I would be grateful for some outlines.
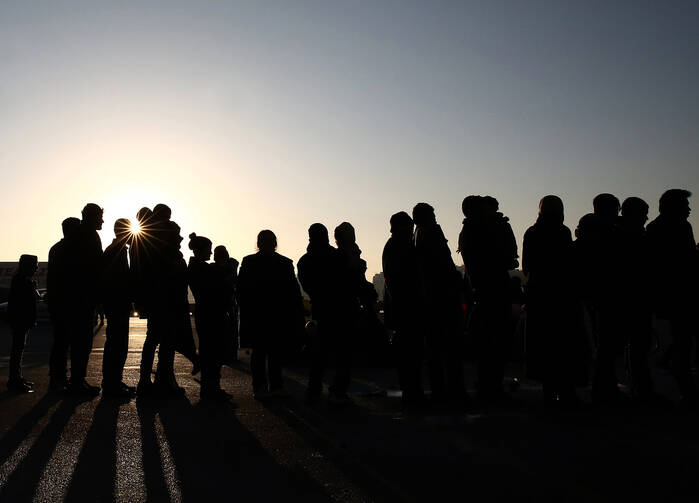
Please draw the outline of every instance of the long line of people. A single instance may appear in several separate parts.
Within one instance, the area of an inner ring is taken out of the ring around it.
[[[62,223],[64,238],[50,249],[47,294],[55,338],[49,361],[50,390],[96,395],[100,388],[87,382],[86,373],[93,337],[93,314],[99,301],[108,319],[101,386],[104,395],[174,397],[184,393],[174,374],[175,351],[192,361],[192,375],[201,372],[201,399],[226,400],[230,397],[220,386],[221,367],[236,362],[238,343],[250,348],[254,397],[261,399],[285,395],[282,368],[289,354],[305,344],[309,347],[310,369],[306,399],[312,405],[322,397],[325,370],[332,358],[336,370],[327,395],[332,403],[349,404],[352,358],[361,316],[375,316],[378,295],[365,277],[366,270],[352,225],[344,221],[333,231],[337,247],[331,246],[327,228],[318,222],[310,226],[308,250],[298,262],[298,283],[291,260],[278,254],[276,234],[264,229],[257,237],[258,253],[244,257],[240,269],[222,245],[212,251],[211,239],[191,233],[188,246],[193,253],[188,265],[179,249],[183,240],[166,204],[137,212],[138,233],[126,218],[115,221],[113,242],[103,251],[98,232],[103,225],[102,208],[88,203],[79,218],[68,218]],[[668,404],[655,390],[648,362],[654,316],[668,320],[673,340],[666,354],[684,403],[696,408],[699,396],[691,371],[691,344],[697,330],[691,312],[698,299],[699,254],[688,219],[690,192],[672,188],[660,197],[659,216],[646,227],[649,206],[637,196],[621,202],[612,194],[600,194],[593,199],[593,212],[580,218],[574,237],[564,223],[563,201],[553,194],[540,199],[538,220],[524,234],[522,254],[526,319],[526,375],[542,382],[545,402],[576,407],[580,402],[575,388],[588,384],[590,365],[593,361],[592,401],[608,405],[626,400],[618,388],[617,359],[626,355],[633,398],[645,404]],[[459,274],[445,236],[429,203],[417,203],[410,215],[402,210],[390,217],[390,236],[383,250],[385,326],[391,331],[404,408],[466,408],[469,404],[464,375],[464,356],[476,357],[478,399],[487,403],[509,399],[502,384],[514,333],[510,272],[519,266],[517,245],[511,226],[493,197],[472,195],[462,201],[463,225],[457,243],[466,274]],[[33,384],[22,377],[21,360],[27,332],[35,322],[35,294],[31,279],[38,264],[35,256],[23,255],[12,283],[9,305],[13,337],[8,388],[29,392]],[[122,382],[128,347],[129,319],[134,308],[148,323],[136,388]],[[191,329],[188,287],[194,296],[198,352]],[[300,285],[312,301],[311,321],[306,322]],[[431,394],[424,393],[422,370],[426,361]],[[156,348],[159,354],[155,380],[151,379]],[[70,380],[65,366],[70,348]]]

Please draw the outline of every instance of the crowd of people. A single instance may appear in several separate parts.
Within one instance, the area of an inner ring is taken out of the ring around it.
[[[461,204],[464,218],[457,245],[466,273],[460,274],[431,205],[418,202],[411,215],[403,211],[390,216],[390,236],[381,255],[384,275],[384,326],[390,331],[404,408],[468,407],[464,370],[465,356],[477,360],[477,398],[487,403],[509,399],[502,383],[515,332],[512,310],[513,296],[524,298],[526,376],[543,383],[543,399],[551,405],[576,406],[581,402],[575,389],[592,382],[592,402],[608,405],[629,400],[618,388],[617,361],[623,355],[628,361],[631,398],[648,405],[666,405],[668,399],[655,391],[649,363],[654,317],[668,320],[672,341],[665,355],[685,405],[697,407],[699,398],[691,369],[692,340],[698,331],[691,312],[698,299],[699,253],[689,221],[689,191],[671,188],[659,198],[659,216],[647,225],[649,204],[634,196],[621,203],[612,193],[594,197],[593,212],[582,217],[573,233],[565,226],[563,201],[552,194],[540,199],[538,219],[524,234],[520,268],[526,279],[523,291],[513,293],[511,271],[520,266],[516,238],[495,197],[468,195]],[[366,268],[352,225],[344,221],[334,229],[334,247],[327,228],[318,222],[310,225],[308,250],[298,261],[296,274],[292,260],[277,253],[277,238],[270,229],[257,235],[257,252],[237,262],[222,245],[212,250],[212,240],[192,233],[187,244],[193,255],[187,263],[179,248],[183,238],[166,204],[137,212],[138,232],[123,218],[114,222],[114,238],[104,251],[97,231],[103,226],[102,208],[90,203],[82,210],[82,219],[68,218],[62,223],[64,238],[50,249],[46,294],[55,335],[49,363],[51,390],[97,395],[101,388],[86,381],[86,369],[92,346],[94,311],[100,303],[107,318],[101,389],[106,396],[173,397],[184,393],[173,372],[176,351],[191,361],[193,376],[201,372],[201,399],[222,401],[231,398],[220,386],[221,368],[237,361],[238,344],[252,348],[250,364],[255,399],[285,396],[282,366],[298,348],[307,347],[310,363],[306,400],[313,405],[322,397],[325,370],[332,362],[335,372],[327,393],[330,402],[347,405],[353,355],[361,318],[377,316],[377,292],[365,278]],[[8,388],[29,392],[33,384],[22,377],[21,360],[27,333],[35,321],[36,290],[31,279],[37,268],[37,257],[23,254],[11,287],[9,307],[13,338]],[[134,310],[148,323],[136,388],[122,382],[128,347],[129,319]],[[192,291],[198,348],[192,333],[188,288]],[[300,286],[310,298],[311,313],[305,312]],[[426,365],[430,392],[424,392],[422,372]],[[70,349],[70,380],[65,368]],[[159,361],[152,381],[156,348]]]

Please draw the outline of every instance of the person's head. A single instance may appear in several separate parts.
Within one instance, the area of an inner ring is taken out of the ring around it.
[[[659,202],[659,211],[661,215],[679,219],[687,219],[691,211],[688,200],[691,195],[690,191],[682,189],[670,189],[663,193]]]
[[[354,244],[356,241],[355,228],[348,222],[343,222],[334,229],[334,236],[336,243],[339,247],[348,246]]]
[[[589,213],[581,217],[575,230],[575,234],[576,238],[581,239],[588,239],[593,237],[597,224],[597,217],[594,213]]]
[[[83,224],[91,230],[97,231],[102,229],[103,219],[103,209],[96,204],[92,203],[88,203],[82,210],[82,220]]]
[[[322,246],[323,245],[329,245],[329,234],[327,228],[321,223],[313,223],[308,230],[309,242],[310,244]]]
[[[277,245],[277,239],[275,234],[270,230],[263,230],[258,233],[257,239],[257,249],[261,252],[266,253],[270,253],[276,251]]]
[[[547,195],[540,200],[539,207],[539,217],[547,221],[562,224],[564,220],[564,208],[562,200],[557,195]]]
[[[153,216],[153,211],[147,207],[143,207],[137,211],[136,217],[140,226],[142,229],[146,227]]]
[[[415,225],[419,227],[420,226],[428,225],[436,223],[436,218],[433,207],[427,203],[422,202],[415,205],[412,211],[412,217]]]
[[[391,216],[390,221],[390,231],[392,235],[397,236],[395,235],[408,236],[413,234],[414,224],[412,218],[405,211],[401,211]]]
[[[197,236],[196,233],[191,233],[189,236],[190,240],[188,245],[189,249],[193,251],[194,256],[199,259],[206,261],[211,258],[212,250],[212,244],[211,240],[203,236]]]
[[[481,203],[482,209],[484,213],[492,215],[498,212],[499,208],[499,203],[495,197],[489,196],[483,196],[481,199]]]
[[[229,253],[224,245],[219,245],[214,248],[213,256],[214,260],[217,264],[221,263],[225,263],[230,257]]]
[[[153,210],[153,214],[158,220],[163,221],[167,221],[171,219],[172,212],[170,208],[166,204],[160,203],[154,206]]]
[[[73,217],[69,217],[64,219],[62,223],[62,230],[64,238],[69,238],[74,235],[79,228],[81,223],[80,219]]]
[[[613,219],[618,216],[620,208],[620,203],[618,198],[612,194],[607,193],[603,193],[596,196],[593,200],[593,210],[594,214],[603,219]]]
[[[463,214],[466,218],[470,218],[475,216],[482,212],[482,197],[478,195],[468,195],[462,202],[462,210]]]
[[[120,241],[126,241],[130,238],[131,234],[131,223],[128,219],[124,218],[120,218],[115,221],[114,226],[114,230],[115,238]]]
[[[38,268],[38,258],[34,255],[24,254],[20,256],[18,267],[18,273],[23,276],[30,277],[34,275]]]
[[[621,206],[621,214],[624,220],[632,222],[635,225],[643,227],[648,219],[649,206],[643,199],[633,196],[624,200],[623,204]]]

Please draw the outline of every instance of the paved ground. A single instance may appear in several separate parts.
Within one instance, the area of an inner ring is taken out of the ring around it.
[[[306,368],[300,367],[287,370],[287,385],[292,398],[263,404],[252,399],[245,353],[239,368],[223,370],[223,387],[233,394],[232,404],[209,404],[198,401],[198,383],[189,375],[190,365],[178,357],[176,364],[178,381],[188,390],[184,398],[172,401],[121,402],[105,399],[84,400],[47,393],[47,360],[51,328],[42,325],[33,332],[26,356],[26,376],[36,382],[36,392],[25,395],[0,392],[0,501],[206,501],[223,498],[239,501],[271,501],[280,499],[306,501],[442,501],[468,498],[527,501],[605,501],[629,499],[696,500],[699,436],[697,413],[635,409],[556,412],[541,407],[538,387],[524,380],[509,406],[455,413],[401,414],[394,371],[367,367],[356,371],[351,391],[357,405],[338,411],[323,404],[312,409],[303,404]],[[125,380],[136,385],[144,327],[141,321],[134,320]],[[104,331],[96,336],[87,379],[99,384]],[[0,336],[0,367],[7,368],[8,333],[3,325]],[[676,400],[676,391],[669,377],[657,374],[663,392]],[[516,366],[510,369],[510,378],[518,373]]]

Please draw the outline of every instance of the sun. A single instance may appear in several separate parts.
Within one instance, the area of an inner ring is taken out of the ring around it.
[[[137,220],[133,220],[130,226],[130,230],[131,234],[135,235],[139,235],[140,234],[142,230],[140,224]]]

